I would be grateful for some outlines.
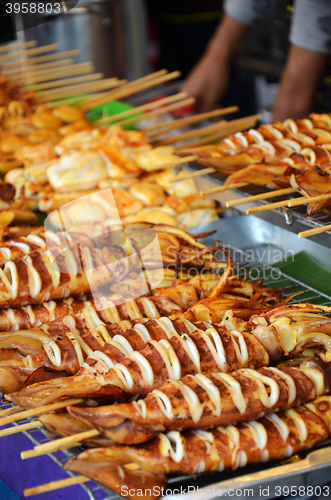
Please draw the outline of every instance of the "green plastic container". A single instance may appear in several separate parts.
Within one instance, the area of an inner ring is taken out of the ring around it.
[[[134,106],[124,103],[120,101],[109,101],[111,102],[95,107],[90,110],[90,120],[93,122],[101,118],[115,115],[134,108]],[[131,124],[125,127],[126,129],[135,130],[135,124]],[[130,115],[130,117],[137,116],[141,115],[141,113],[137,113],[136,115]],[[116,122],[112,122],[112,124],[116,124]]]
[[[107,103],[102,105],[100,105],[95,107],[90,110],[89,115],[90,120],[92,123],[96,121],[101,118],[115,115],[134,108],[134,106],[124,103],[120,101],[111,101]],[[59,104],[68,99],[75,97],[86,97],[83,95],[75,95],[67,98],[63,98],[59,100]],[[123,127],[129,130],[136,130],[135,124],[130,124],[130,125]],[[130,118],[134,116],[139,116],[143,113],[138,113],[134,115],[130,115]],[[78,106],[79,102],[71,105],[74,106]],[[117,122],[112,122],[113,125]],[[52,101],[56,103],[56,100]]]

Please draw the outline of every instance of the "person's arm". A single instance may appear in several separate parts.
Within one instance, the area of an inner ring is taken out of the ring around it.
[[[294,7],[294,17],[291,27],[290,40],[292,44],[282,77],[278,94],[274,104],[273,119],[281,121],[289,117],[297,119],[308,115],[311,110],[314,94],[331,50],[331,0],[296,0]]]
[[[308,116],[311,110],[314,94],[324,69],[328,55],[310,51],[294,45],[292,45],[290,50],[285,69],[284,69],[278,93],[274,104],[273,113],[273,120],[279,121],[283,121],[287,118],[299,119]]]
[[[229,75],[229,64],[232,57],[249,26],[253,24],[262,17],[270,2],[265,2],[263,9],[253,0],[226,0],[224,7],[225,14],[215,34],[208,45],[204,55],[196,65],[188,76],[187,80],[183,87],[183,91],[196,98],[196,108],[202,110],[211,108],[217,104],[226,91],[228,85]]]
[[[234,19],[227,15],[225,15],[218,28],[216,33],[210,42],[203,56],[190,73],[182,89],[187,94],[196,98],[196,109],[201,110],[209,109],[215,106],[226,91],[228,85],[229,75],[229,62],[240,41],[246,32],[248,26]]]

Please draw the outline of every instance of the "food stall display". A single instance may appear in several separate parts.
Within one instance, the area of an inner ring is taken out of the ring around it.
[[[203,477],[202,484],[215,485],[214,472],[224,490],[229,487],[222,479],[223,472],[257,464],[261,485],[279,469],[292,466],[279,462],[296,455],[298,479],[308,467],[301,454],[320,444],[322,454],[331,434],[331,294],[305,283],[305,275],[296,280],[280,270],[273,280],[274,267],[252,260],[258,274],[254,279],[239,272],[248,267],[248,254],[242,251],[243,263],[236,264],[236,247],[214,228],[223,209],[207,194],[252,185],[268,190],[251,197],[258,201],[287,196],[268,208],[307,205],[307,214],[330,213],[331,117],[314,114],[303,120],[287,120],[254,128],[258,117],[211,123],[197,129],[192,126],[202,120],[219,118],[231,110],[218,110],[128,130],[126,126],[144,119],[165,114],[192,102],[180,93],[117,114],[91,120],[90,110],[179,76],[162,71],[133,82],[87,78],[84,82],[75,66],[28,68],[26,75],[0,55],[4,73],[0,83],[0,169],[4,177],[0,185],[0,384],[2,395],[0,441],[20,432],[44,431],[48,442],[33,441],[36,448],[22,452],[23,460],[63,451],[65,457],[63,470],[72,472],[68,479],[49,478],[49,483],[24,489],[27,496],[72,486],[92,481],[123,496],[157,498],[167,486]],[[193,178],[216,171],[226,176],[224,185],[200,192]],[[206,168],[192,173],[175,172],[172,168],[198,161]],[[43,215],[48,217],[44,227],[39,218]],[[61,79],[71,77],[68,87]],[[46,59],[37,64],[54,64]]]

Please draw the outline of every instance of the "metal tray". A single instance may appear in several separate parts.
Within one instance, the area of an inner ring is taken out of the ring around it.
[[[330,481],[331,451],[331,439],[314,450],[283,462],[273,462],[249,466],[235,471],[190,476],[170,477],[164,497],[170,500],[192,500],[200,497],[206,500],[223,497],[230,497],[237,500],[247,497],[255,499],[260,498],[280,498],[279,491],[286,492],[285,486],[291,488],[308,487],[321,487]],[[249,258],[250,266],[260,271],[267,286],[287,287],[285,296],[301,291],[306,292],[292,302],[307,301],[330,304],[331,297],[279,271],[276,279],[271,264],[283,258],[288,251],[309,250],[321,263],[327,263],[328,249],[311,241],[303,241],[287,231],[252,216],[239,216],[229,219],[222,219],[213,223],[191,229],[192,234],[207,231],[216,231],[213,235],[201,240],[209,244],[219,238],[233,252],[236,262],[242,263]],[[119,500],[120,496],[98,484],[91,481],[85,484],[81,484],[82,498],[87,496],[92,500]],[[48,455],[58,466],[79,453],[83,448],[76,448]],[[48,440],[46,435],[40,428],[23,433],[36,445]],[[310,489],[307,494],[291,495],[291,498],[306,499],[313,499]],[[45,477],[45,482],[60,479],[56,475],[52,477]],[[5,409],[9,405],[1,405],[0,410]],[[28,421],[23,420],[12,425],[17,425]],[[260,251],[269,250],[261,257]],[[68,499],[72,497],[68,487]],[[74,476],[69,471],[67,476]],[[323,498],[331,498],[331,487],[330,495]]]

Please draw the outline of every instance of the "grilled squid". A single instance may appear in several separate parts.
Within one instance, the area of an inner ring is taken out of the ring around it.
[[[59,319],[69,314],[75,314],[82,309],[91,305],[91,303],[86,296],[75,298],[71,297],[57,301],[46,301],[39,305],[29,305],[19,308],[13,309],[11,308],[0,311],[0,331],[9,331],[24,330],[33,328],[37,328],[42,325]]]
[[[127,262],[121,261],[125,256],[119,247],[115,247],[112,251],[107,248],[103,251],[96,248],[91,251],[88,247],[84,247],[82,253],[73,253],[69,248],[55,259],[49,250],[43,253],[37,252],[6,262],[4,269],[0,269],[0,304],[1,308],[16,307],[21,307],[28,304],[40,304],[51,299],[62,299],[72,295],[78,295],[84,293],[90,293],[92,287],[96,289],[107,284],[112,284],[117,278],[130,270]],[[117,266],[112,266],[113,260],[118,261]]]
[[[250,464],[284,459],[301,451],[306,450],[326,440],[331,434],[331,396],[322,396],[307,404],[296,408],[269,414],[265,417],[235,426],[219,427],[212,429],[181,432],[175,431],[159,435],[148,443],[134,446],[116,446],[88,450],[66,463],[63,469],[77,472],[97,481],[118,493],[128,492],[131,499],[146,498],[157,498],[166,484],[168,475],[174,473],[187,474],[191,475],[206,472],[220,472],[224,470],[233,470]]]
[[[330,313],[331,307],[307,303],[299,303],[281,306],[259,316],[253,315],[245,327],[249,331],[264,345],[268,352],[272,362],[276,362],[280,360],[284,357],[284,353],[293,357],[312,355],[315,350],[326,350],[331,348],[331,320],[329,317],[320,315],[319,313]]]
[[[315,362],[311,360],[308,365],[304,361],[300,368],[288,367],[277,368],[273,367],[265,367],[255,370],[246,368],[235,371],[230,374],[221,372],[205,374],[188,375],[178,380],[170,380],[161,387],[148,394],[146,398],[131,403],[90,408],[68,408],[69,414],[95,427],[105,436],[117,442],[127,444],[135,444],[149,440],[160,432],[210,427],[233,424],[257,418],[261,415],[271,411],[288,409],[297,406],[328,392],[331,388],[331,363],[320,359]]]
[[[267,365],[269,358],[266,351],[253,335],[234,331],[230,332],[224,327],[202,324],[194,325],[186,320],[171,320],[167,317],[142,323],[138,323],[121,334],[110,337],[109,328],[115,333],[114,325],[107,329],[101,328],[97,331],[104,339],[108,338],[104,345],[90,354],[80,371],[75,377],[59,379],[53,382],[44,382],[32,385],[15,394],[11,394],[11,399],[22,406],[38,406],[60,398],[80,395],[124,400],[137,395],[145,395],[158,388],[169,379],[178,380],[186,375],[221,371],[225,373],[241,367],[257,367]]]
[[[215,146],[205,146],[194,148],[188,148],[184,150],[185,154],[195,154],[200,156],[202,164],[216,168],[226,174],[231,174],[236,171],[249,165],[257,164],[263,162],[273,165],[283,159],[290,157],[294,154],[298,153],[307,148],[311,148],[329,142],[328,131],[329,125],[328,120],[323,119],[322,115],[311,115],[310,119],[294,121],[295,120],[285,120],[283,124],[278,122],[261,126],[257,129],[251,129],[246,132],[239,132],[226,138]]]

